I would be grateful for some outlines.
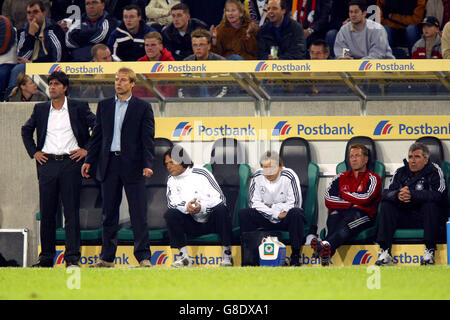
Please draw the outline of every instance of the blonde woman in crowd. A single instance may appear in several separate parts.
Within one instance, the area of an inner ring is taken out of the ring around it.
[[[31,78],[31,77],[21,72],[17,78],[17,87],[14,88],[9,96],[9,101],[14,102],[19,102],[24,101],[22,102],[35,101],[48,101],[48,97],[45,94],[38,90],[37,86]]]

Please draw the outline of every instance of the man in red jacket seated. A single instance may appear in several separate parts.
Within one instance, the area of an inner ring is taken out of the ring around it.
[[[382,187],[380,177],[367,169],[367,165],[369,158],[369,151],[363,144],[355,144],[350,147],[349,155],[351,170],[336,175],[325,193],[325,204],[329,211],[327,222],[327,234],[324,241],[320,241],[315,237],[311,242],[311,246],[314,251],[313,257],[320,258],[323,266],[328,265],[330,260],[337,248],[365,229],[373,225],[377,209],[377,205],[380,200]]]
[[[158,32],[155,31],[147,33],[144,37],[145,49],[146,55],[137,60],[140,61],[176,61],[173,57],[171,52],[164,48],[162,41],[162,35]]]

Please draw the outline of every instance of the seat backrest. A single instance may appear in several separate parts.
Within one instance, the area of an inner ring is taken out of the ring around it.
[[[233,138],[223,138],[215,141],[212,147],[210,165],[211,165],[212,173],[221,188],[226,200],[227,205],[230,211],[233,221],[235,216],[240,190],[240,183],[239,172],[240,164],[243,164],[245,159],[245,150],[243,145],[237,140]]]
[[[87,230],[98,229],[102,227],[102,219],[103,203],[100,185],[101,184],[94,179],[91,178],[87,179],[83,179],[81,188],[80,193],[80,207],[79,211],[80,217],[80,230]]]
[[[283,160],[284,166],[291,169],[296,173],[299,178],[302,192],[303,206],[305,205],[307,192],[309,186],[308,171],[308,167],[311,161],[311,153],[308,141],[303,138],[297,137],[291,137],[284,140],[281,145],[279,154]]]
[[[153,174],[151,178],[146,179],[147,203],[147,224],[149,229],[161,229],[166,228],[166,223],[164,217],[164,215],[167,210],[167,200],[166,196],[168,172],[163,163],[163,156],[165,152],[173,146],[173,142],[165,138],[155,138],[155,145],[154,150],[155,152],[153,164]]]
[[[444,159],[444,153],[442,144],[439,138],[432,136],[425,136],[416,140],[416,142],[419,142],[427,146],[430,152],[430,161],[431,161],[439,165],[441,165]]]
[[[350,139],[347,143],[345,151],[345,162],[347,170],[351,169],[349,155],[350,147],[354,144],[361,144],[367,147],[369,151],[369,159],[367,165],[368,170],[373,171],[374,171],[375,163],[377,160],[377,154],[376,149],[375,142],[372,138],[365,136],[355,136]]]

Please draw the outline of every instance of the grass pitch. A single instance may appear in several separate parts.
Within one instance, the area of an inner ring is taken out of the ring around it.
[[[0,268],[0,299],[38,300],[81,299],[95,300],[100,299],[126,300],[130,299],[175,300],[276,300],[321,299],[450,299],[450,287],[449,266],[367,268],[360,267],[296,268],[290,267],[272,268],[268,267],[194,268],[183,269],[161,268],[142,269],[138,268],[118,269],[94,269],[82,268],[72,272],[68,269]]]

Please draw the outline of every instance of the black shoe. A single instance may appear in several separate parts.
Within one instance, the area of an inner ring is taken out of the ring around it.
[[[35,264],[31,266],[34,268],[38,268],[42,267],[51,268],[53,267],[53,262],[51,261],[39,261]]]
[[[300,257],[299,255],[295,254],[296,255],[291,255],[290,260],[290,266],[301,266]]]

